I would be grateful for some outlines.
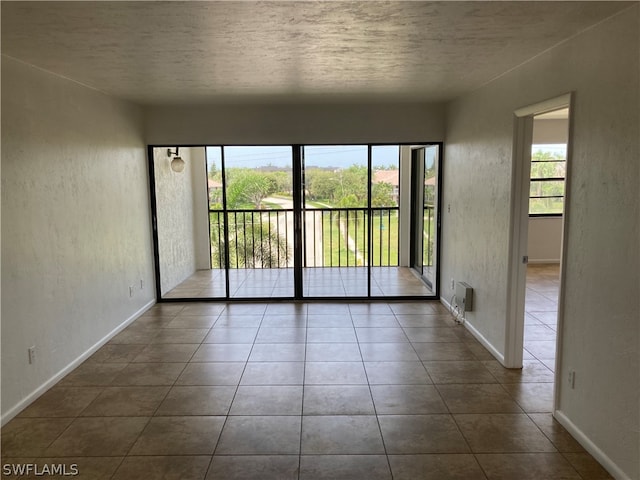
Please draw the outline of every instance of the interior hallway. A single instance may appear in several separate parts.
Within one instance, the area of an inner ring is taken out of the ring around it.
[[[530,357],[522,371],[505,369],[461,326],[456,324],[445,308],[437,302],[404,302],[400,303],[247,303],[243,304],[179,303],[155,305],[2,429],[2,463],[76,463],[83,479],[354,479],[506,479],[510,480],[573,479],[593,480],[611,478],[551,416],[552,372],[544,362]]]

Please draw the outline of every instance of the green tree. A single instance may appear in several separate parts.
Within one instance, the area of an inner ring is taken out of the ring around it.
[[[305,171],[305,188],[310,199],[315,200],[319,200],[332,201],[334,196],[335,189],[337,188],[337,177],[335,172],[331,171],[314,168]]]
[[[384,182],[380,182],[372,184],[371,199],[371,203],[372,207],[384,207],[395,206],[395,202],[393,198],[393,187],[390,183]]]
[[[273,192],[274,186],[273,182],[266,176],[250,169],[229,169],[227,173],[226,199],[227,203],[227,208],[232,209],[240,208],[248,204],[253,206],[257,209],[261,208],[261,203],[264,198]]]

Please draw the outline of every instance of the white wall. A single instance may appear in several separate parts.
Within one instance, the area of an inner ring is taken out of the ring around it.
[[[2,297],[2,421],[6,421],[50,386],[57,376],[110,334],[154,302],[147,167],[141,111],[137,108],[66,80],[2,56]],[[28,365],[27,348],[34,344],[37,350],[35,364]],[[133,297],[129,295],[129,286],[134,286]]]
[[[575,390],[559,384],[557,416],[617,478],[640,479],[639,454],[639,287],[639,144],[639,9],[637,5],[577,36],[448,106],[445,156],[442,273],[444,286],[453,277],[474,286],[474,311],[467,315],[468,322],[484,336],[498,353],[504,353],[506,316],[513,136],[513,111],[574,90],[573,150],[566,238],[565,304],[561,313],[561,346],[558,379],[565,379],[570,368],[576,371]]]
[[[562,241],[563,217],[529,217],[528,240],[528,251],[529,263],[560,263]]]
[[[352,104],[267,105],[238,105],[149,107],[146,114],[147,141],[151,144],[205,144],[271,145],[298,143],[302,144],[359,143],[377,142],[382,143],[441,141],[444,136],[443,120],[444,106],[440,104]]]

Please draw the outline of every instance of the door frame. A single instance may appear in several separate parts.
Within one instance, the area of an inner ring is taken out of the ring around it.
[[[533,118],[537,115],[564,108],[569,108],[569,114],[565,182],[565,196],[563,218],[563,236],[560,257],[560,275],[558,305],[558,319],[556,349],[556,364],[555,373],[559,372],[561,362],[562,324],[564,305],[564,282],[566,263],[567,231],[569,210],[568,201],[570,190],[572,139],[573,100],[574,94],[570,92],[535,104],[520,108],[514,111],[514,135],[512,171],[509,253],[509,264],[507,282],[507,314],[505,332],[504,366],[508,368],[522,368],[523,362],[526,279],[527,267],[526,259],[528,249],[529,189],[531,161],[531,148],[533,141]],[[559,382],[557,374],[555,380],[554,409],[557,404]]]
[[[441,236],[441,211],[442,189],[442,162],[444,145],[440,142],[411,145],[410,170],[411,174],[410,193],[410,216],[409,267],[417,273],[425,284],[433,291],[436,298],[440,299],[440,266]],[[435,230],[434,249],[432,259],[435,263],[435,268],[433,284],[430,285],[428,280],[424,273],[424,240],[423,236],[424,228],[423,220],[424,214],[424,182],[426,151],[428,147],[437,147],[436,172],[435,223]],[[416,241],[418,234],[420,234],[420,253],[418,256]],[[416,258],[420,256],[420,271],[417,271]],[[421,160],[417,156],[420,150],[424,151]]]

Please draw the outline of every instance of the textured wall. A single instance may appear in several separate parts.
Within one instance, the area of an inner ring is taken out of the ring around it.
[[[513,130],[513,111],[568,92],[575,91],[573,145],[566,251],[565,306],[563,312],[561,357],[558,379],[565,379],[570,368],[576,371],[576,388],[571,390],[560,380],[558,414],[589,447],[619,478],[639,479],[639,323],[639,195],[639,118],[639,10],[637,5],[579,35],[457,101],[448,108],[444,182],[443,278],[445,282],[451,277],[469,282],[474,288],[474,310],[467,318],[501,353],[505,350],[505,338]],[[451,213],[446,213],[446,204],[451,204]]]
[[[359,143],[379,142],[386,143],[441,141],[444,136],[443,121],[445,108],[440,104],[357,103],[349,104],[316,103],[312,104],[219,105],[214,107],[185,106],[181,107],[151,107],[146,110],[147,121],[146,126],[148,144],[203,144],[272,145],[296,143],[304,144]]]
[[[171,160],[167,155],[167,148],[154,148],[154,163],[156,190],[157,224],[161,282],[161,291],[163,295],[194,273],[196,269],[195,246],[195,226],[192,167],[191,149],[183,148],[179,152],[185,163],[185,171],[177,173],[171,170],[170,165]]]
[[[140,110],[63,79],[32,68],[2,56],[2,413],[4,421],[37,394],[39,390],[93,346],[154,300],[147,171]],[[28,365],[27,348],[34,344],[37,350],[35,364]],[[129,286],[134,286],[133,297],[129,293]]]

